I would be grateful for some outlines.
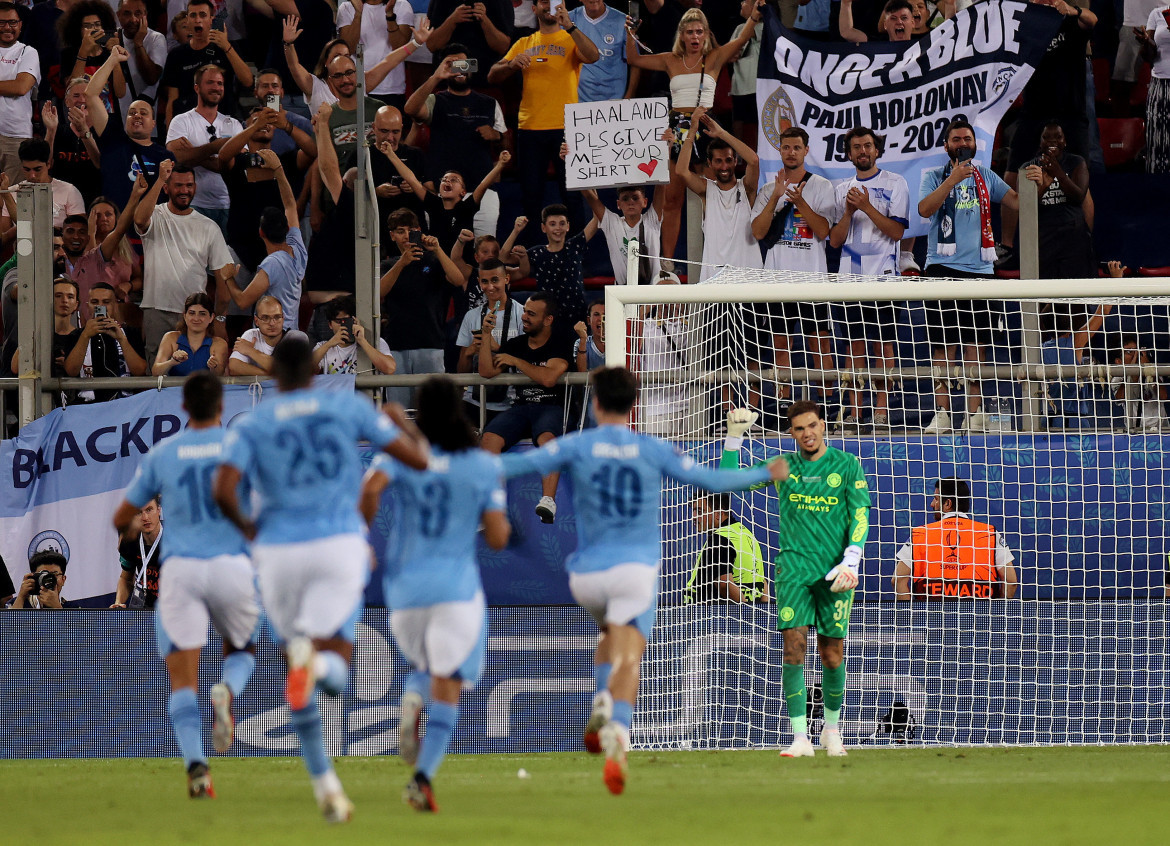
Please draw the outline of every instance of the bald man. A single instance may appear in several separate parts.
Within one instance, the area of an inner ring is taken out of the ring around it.
[[[152,140],[155,128],[155,118],[152,106],[144,100],[134,100],[127,111],[124,127],[110,121],[101,94],[116,64],[128,56],[126,49],[115,45],[110,56],[89,81],[85,91],[88,111],[101,156],[102,194],[124,208],[130,196],[131,189],[139,172],[144,172],[151,185],[157,177],[159,164],[165,160],[174,160],[174,155],[163,146]]]
[[[408,208],[425,223],[422,202],[403,184],[398,172],[382,150],[385,144],[390,146],[404,163],[420,178],[426,171],[423,151],[404,143],[403,116],[397,108],[392,106],[381,106],[373,119],[373,136],[374,144],[371,148],[371,165],[379,206],[379,216],[382,228],[382,238],[380,242],[385,249],[389,244],[386,221],[389,214],[397,208]]]

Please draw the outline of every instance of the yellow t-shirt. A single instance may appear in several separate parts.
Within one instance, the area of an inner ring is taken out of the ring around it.
[[[532,63],[523,72],[523,91],[518,120],[518,128],[528,130],[564,129],[564,104],[578,102],[578,84],[582,60],[571,35],[561,29],[552,34],[536,33],[519,40],[512,46],[504,58],[510,60],[524,52],[532,57]]]

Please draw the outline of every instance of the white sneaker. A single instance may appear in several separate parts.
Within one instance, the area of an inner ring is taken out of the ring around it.
[[[212,686],[210,690],[210,698],[213,709],[214,720],[212,732],[213,746],[216,752],[223,753],[229,751],[234,738],[234,719],[231,712],[232,695],[227,685],[221,682]]]
[[[951,422],[949,412],[945,410],[939,409],[931,420],[924,429],[924,433],[929,434],[939,434],[951,431]]]
[[[976,432],[984,432],[988,431],[988,426],[987,415],[982,411],[968,412],[966,424],[967,431]]]
[[[815,748],[812,742],[807,736],[796,738],[791,745],[780,752],[781,757],[795,758],[800,757],[814,757],[815,753]]]
[[[399,735],[399,755],[407,765],[413,767],[417,761],[420,747],[419,734],[419,719],[425,703],[417,692],[409,691],[404,694],[400,702]]]
[[[899,254],[899,270],[901,274],[914,273],[920,273],[921,269],[914,259],[914,254],[910,251],[902,250]]]
[[[630,744],[629,731],[610,721],[600,730],[599,737],[606,757],[603,773],[603,780],[610,792],[617,795],[623,792],[628,770],[627,763],[627,752]]]
[[[844,747],[843,741],[841,736],[839,730],[826,728],[822,732],[819,739],[819,744],[821,748],[825,749],[829,757],[844,757],[848,754]]]
[[[352,803],[343,792],[334,792],[326,795],[320,803],[320,807],[326,821],[331,824],[339,824],[348,822],[352,817],[354,807]]]
[[[840,429],[841,434],[847,436],[856,436],[860,434],[860,426],[856,417],[851,415],[844,418],[841,424]]]
[[[595,694],[593,698],[591,713],[584,731],[583,741],[588,753],[597,754],[602,751],[602,744],[600,738],[600,730],[612,719],[613,701],[611,693],[606,689]]]
[[[875,415],[872,420],[871,427],[874,434],[889,433],[891,428],[886,415]]]
[[[548,524],[554,523],[557,509],[555,500],[549,496],[542,496],[535,508],[535,512],[542,522]]]

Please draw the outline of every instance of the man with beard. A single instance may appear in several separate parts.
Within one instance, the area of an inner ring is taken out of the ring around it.
[[[160,162],[174,159],[174,154],[153,140],[156,122],[151,104],[141,99],[132,101],[127,109],[124,127],[111,122],[100,97],[117,62],[126,61],[129,54],[124,48],[116,45],[111,47],[110,56],[89,81],[85,91],[88,110],[101,155],[102,195],[124,207],[129,199],[132,187],[139,173],[144,174],[151,185],[157,180]]]
[[[955,118],[944,131],[944,146],[949,158],[948,165],[923,172],[918,213],[929,221],[927,264],[923,275],[956,279],[992,278],[996,252],[991,217],[993,203],[999,203],[1005,208],[1019,210],[1018,194],[991,170],[974,162],[978,144],[972,127],[965,119]],[[950,372],[960,344],[964,346],[967,362],[985,362],[991,332],[1003,308],[997,305],[994,316],[988,302],[950,300],[927,305],[927,333],[936,372]],[[930,435],[952,431],[950,386],[948,381],[940,380],[935,385],[936,413],[925,429]],[[986,419],[981,411],[980,381],[968,380],[967,429],[984,431]]]
[[[726,265],[751,268],[761,268],[761,259],[757,241],[753,235],[752,212],[759,172],[759,157],[749,146],[720,127],[707,113],[706,108],[699,106],[692,112],[692,126],[702,124],[705,136],[710,140],[707,146],[708,170],[715,178],[706,178],[690,172],[690,165],[696,133],[688,132],[676,165],[676,172],[682,174],[689,189],[704,198],[704,247],[699,282],[703,282]],[[745,160],[746,166],[744,179],[736,179],[737,155]]]
[[[272,370],[272,353],[276,345],[284,337],[284,316],[280,301],[273,296],[266,294],[258,300],[255,307],[254,328],[248,329],[236,341],[227,365],[228,376],[246,376],[250,375],[271,376]]]
[[[3,2],[0,6],[0,99],[0,170],[7,174],[11,183],[16,183],[22,176],[18,154],[18,149],[22,141],[32,137],[32,106],[33,88],[39,83],[41,76],[40,62],[37,49],[19,41],[22,29],[21,19],[15,3]]]
[[[422,220],[425,214],[423,203],[405,183],[389,156],[391,150],[410,171],[421,176],[427,172],[427,159],[419,148],[402,143],[403,119],[401,112],[394,106],[382,106],[375,114],[373,121],[373,143],[370,147],[370,164],[379,210],[379,218],[382,230],[380,243],[386,248],[389,244],[389,230],[386,225],[389,214],[400,208],[410,209]],[[342,163],[343,172],[356,165],[351,155],[349,161]],[[442,143],[436,135],[432,135],[431,148]],[[460,149],[460,156],[466,155],[467,150]]]
[[[213,220],[226,233],[228,213],[231,203],[226,184],[219,173],[221,165],[218,153],[231,137],[243,132],[244,128],[238,120],[219,111],[219,106],[224,96],[225,76],[216,65],[205,65],[196,72],[195,85],[198,101],[194,109],[175,116],[169,125],[166,144],[180,165],[195,168],[195,174],[199,187],[193,205],[196,211]]]
[[[156,96],[160,77],[167,59],[168,50],[165,35],[149,28],[147,8],[144,0],[121,0],[117,7],[117,18],[128,55],[129,83],[127,93],[120,101],[120,108],[124,114],[135,98],[149,98],[152,102]]]
[[[211,0],[190,0],[187,9],[187,21],[191,35],[188,43],[178,45],[168,54],[160,83],[159,101],[163,104],[159,116],[168,126],[173,116],[197,106],[194,86],[196,73],[207,64],[213,64],[221,70],[223,81],[224,111],[232,114],[235,110],[234,86],[237,79],[244,88],[253,88],[254,74],[228,40],[226,31],[212,28],[216,7]]]
[[[789,127],[780,134],[780,154],[783,165],[774,179],[760,189],[752,210],[752,234],[760,243],[763,253],[763,268],[827,273],[825,246],[835,212],[835,193],[831,182],[825,177],[808,172],[804,165],[809,149],[807,132],[799,127]],[[830,337],[828,307],[825,303],[771,303],[764,318],[765,330],[772,335],[775,363],[779,367],[790,366],[790,327],[800,326],[810,358],[809,367],[818,370],[833,370],[832,341]],[[793,387],[785,382],[781,387],[781,400],[788,400]]]
[[[195,212],[191,205],[196,189],[195,173],[189,168],[165,162],[160,166],[160,176],[137,207],[134,214],[135,229],[142,238],[145,261],[143,301],[143,330],[148,360],[154,360],[163,335],[174,328],[183,309],[186,296],[205,289],[208,273],[214,274],[221,300],[226,297],[227,281],[235,277],[235,265],[222,234],[214,222]],[[165,183],[169,201],[164,205],[156,206],[159,194]]]
[[[405,105],[407,114],[431,127],[427,169],[424,179],[435,187],[448,169],[454,169],[461,173],[467,185],[477,186],[493,165],[493,146],[501,141],[506,128],[500,104],[493,97],[471,90],[471,73],[460,64],[468,60],[467,47],[452,43],[434,74],[410,96]],[[473,228],[476,235],[495,233],[499,214],[499,198],[493,189],[484,194]],[[447,90],[435,91],[445,81]]]
[[[899,242],[908,225],[909,211],[908,185],[901,175],[880,169],[877,164],[885,143],[866,127],[854,127],[844,136],[847,154],[856,171],[855,176],[838,181],[835,185],[836,199],[835,222],[830,232],[830,245],[842,248],[840,272],[869,276],[899,275]],[[896,324],[893,304],[886,302],[879,304],[848,304],[844,306],[844,326],[849,339],[849,368],[863,368],[867,362],[867,347],[873,348],[873,366],[888,369],[895,367]],[[876,430],[888,426],[888,398],[883,379],[874,380],[872,424]],[[858,434],[861,421],[860,389],[847,392],[851,402],[844,423],[848,434]]]
[[[330,88],[339,101],[333,105],[328,125],[339,162],[348,164],[355,153],[357,142],[357,100],[356,65],[349,56],[336,56],[329,64],[327,70],[327,80]],[[366,96],[363,105],[365,128],[369,133],[376,114],[383,104],[374,98]]]

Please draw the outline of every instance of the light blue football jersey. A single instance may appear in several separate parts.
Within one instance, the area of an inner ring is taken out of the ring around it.
[[[572,479],[574,508],[578,535],[578,550],[565,562],[569,572],[596,572],[624,563],[644,563],[658,566],[660,555],[660,519],[661,479],[665,477],[711,491],[745,490],[770,478],[766,466],[747,470],[721,470],[699,466],[664,440],[635,432],[623,425],[608,425],[560,437],[539,449],[502,457],[506,477],[532,472],[544,475],[554,471],[568,472]]]
[[[470,600],[483,589],[475,554],[477,530],[485,511],[507,511],[501,459],[476,448],[449,454],[433,447],[429,468],[421,471],[409,468],[383,454],[375,458],[370,470],[386,474],[397,497],[396,524],[388,540],[384,564],[384,592],[386,604],[393,609],[420,607],[445,602]]]
[[[368,441],[379,450],[398,438],[401,431],[362,394],[326,391],[309,388],[275,395],[242,418],[228,430],[223,462],[240,470],[260,497],[257,542],[267,544],[298,542],[364,531],[357,505],[363,469],[357,442]]]
[[[156,496],[160,496],[165,525],[161,540],[162,560],[175,556],[202,558],[245,553],[246,539],[223,514],[210,495],[214,474],[223,457],[226,431],[220,427],[201,429],[187,429],[156,444],[143,458],[124,497],[128,502],[140,509]]]

